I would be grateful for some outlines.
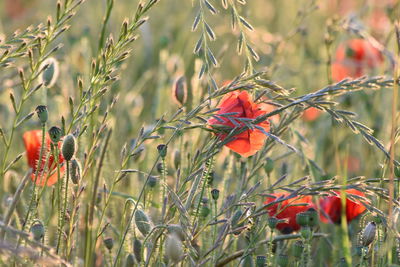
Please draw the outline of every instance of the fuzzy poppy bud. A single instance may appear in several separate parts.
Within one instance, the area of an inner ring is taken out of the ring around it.
[[[175,150],[174,155],[174,156],[173,160],[175,169],[178,169],[181,163],[181,154],[179,150]]]
[[[70,173],[72,182],[76,185],[78,184],[80,179],[81,179],[81,166],[78,160],[74,158],[71,161],[71,168]]]
[[[182,106],[186,103],[187,97],[187,85],[186,78],[183,76],[181,76],[177,78],[174,83],[172,89],[173,98],[177,103],[178,104]]]
[[[299,258],[301,258],[303,253],[304,247],[304,245],[302,241],[298,240],[293,244],[293,245],[292,249],[294,257]]]
[[[278,266],[283,267],[284,267],[288,266],[289,260],[288,255],[282,254],[280,254],[279,256],[278,254],[277,261]]]
[[[279,220],[275,217],[269,217],[268,220],[268,225],[270,229],[275,229],[277,225],[279,222]]]
[[[48,119],[48,115],[47,106],[43,105],[38,105],[40,106],[37,106],[35,110],[39,119],[42,124],[44,124],[46,123]]]
[[[46,58],[41,65],[41,69],[47,66],[42,72],[40,76],[40,82],[44,84],[46,87],[51,88],[55,83],[56,82],[59,75],[59,66],[58,61],[54,58],[50,57],[52,58]]]
[[[309,226],[309,214],[306,212],[301,212],[296,215],[296,223],[300,225],[302,227]]]
[[[217,189],[212,189],[211,191],[211,195],[213,199],[213,200],[217,201],[219,197],[220,191]]]
[[[157,180],[159,180],[154,176],[149,176],[148,183],[148,184],[150,188],[154,188],[157,184]]]
[[[209,215],[211,211],[208,205],[207,204],[203,204],[203,207],[202,205],[200,213],[201,217],[205,218]]]
[[[167,226],[167,229],[170,234],[173,234],[177,236],[182,241],[186,240],[185,239],[185,235],[182,227],[181,226],[181,225],[176,224],[172,224]]]
[[[161,144],[157,146],[157,149],[161,158],[165,158],[167,154],[167,145],[163,144]]]
[[[112,249],[114,245],[114,241],[112,237],[108,237],[104,239],[103,238],[103,242],[105,246],[108,250],[112,250]]]
[[[394,173],[396,177],[400,177],[400,166],[395,166],[394,169]]]
[[[262,255],[258,255],[256,258],[256,266],[259,267],[264,267],[266,264],[267,259],[266,256]]]
[[[364,247],[366,247],[370,245],[374,240],[376,235],[376,226],[375,222],[369,222],[364,229],[363,232],[361,239],[361,242]]]
[[[75,138],[72,134],[68,134],[64,139],[62,146],[62,154],[64,158],[64,159],[68,161],[72,159],[75,153],[76,149],[76,142]]]
[[[274,161],[272,159],[268,157],[266,160],[266,161],[264,165],[264,169],[267,174],[270,174],[272,171],[274,167]]]
[[[166,239],[165,252],[168,259],[175,263],[177,263],[182,259],[183,255],[183,245],[180,239],[174,234],[170,235],[168,235]]]
[[[308,209],[307,211],[309,218],[308,224],[310,227],[314,227],[318,225],[319,221],[319,215],[316,209],[312,208]]]
[[[30,227],[30,231],[35,241],[40,241],[44,236],[45,230],[43,224],[41,222],[37,221]]]
[[[133,249],[135,257],[138,262],[141,262],[142,257],[141,252],[142,246],[142,242],[138,239],[135,238],[133,244]]]
[[[134,267],[135,265],[135,256],[131,253],[129,253],[126,258],[124,263],[124,267]]]
[[[142,210],[137,210],[135,213],[135,222],[138,229],[142,234],[143,236],[147,236],[147,234],[149,234],[152,228],[150,219],[148,217]]]
[[[61,138],[62,132],[60,128],[56,126],[52,126],[54,127],[51,127],[48,131],[50,138],[53,143],[57,143],[59,142]]]

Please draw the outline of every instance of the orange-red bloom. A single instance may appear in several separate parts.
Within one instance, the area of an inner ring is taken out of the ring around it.
[[[340,223],[341,217],[342,204],[341,203],[340,192],[336,191],[334,192],[338,194],[338,196],[330,196],[320,199],[319,203],[321,211],[320,216],[321,221],[327,223],[331,222],[336,223]],[[360,202],[351,200],[348,198],[346,198],[346,216],[347,222],[351,222],[355,218],[366,210],[365,206]],[[351,194],[361,196],[365,196],[365,194],[355,189],[347,189],[345,194]]]
[[[211,126],[219,126],[217,125],[227,126],[232,128],[237,127],[245,127],[244,123],[238,120],[238,118],[254,119],[261,115],[268,114],[271,110],[271,106],[263,103],[257,104],[252,101],[250,96],[247,91],[234,91],[225,95],[218,106],[219,110],[214,118],[209,119],[208,122]],[[261,130],[254,128],[253,130],[249,129],[235,136],[235,139],[226,144],[227,147],[244,157],[247,157],[253,155],[262,148],[264,142],[267,137]],[[266,120],[256,125],[263,128],[267,133],[270,129],[270,124],[268,120]],[[222,140],[226,139],[227,133],[219,133],[218,137]],[[220,116],[228,113],[236,113],[228,116]]]
[[[32,181],[36,182],[37,185],[43,186],[45,185],[50,186],[56,183],[58,178],[57,171],[57,167],[53,155],[49,156],[50,150],[50,139],[48,134],[46,132],[45,142],[46,146],[43,150],[42,161],[41,159],[39,165],[39,159],[41,147],[42,139],[42,130],[33,130],[23,133],[23,139],[26,151],[28,162],[29,167],[33,169],[31,176]],[[65,171],[65,165],[60,166],[61,176]],[[64,160],[60,152],[59,159],[59,163],[62,164]],[[36,181],[35,180],[35,175],[38,168],[38,175]],[[46,158],[48,157],[46,168],[45,169]]]
[[[296,214],[307,211],[311,208],[316,208],[312,201],[312,196],[305,196],[298,198],[297,197],[282,201],[266,208],[270,217],[274,217],[278,219],[287,220],[286,222],[278,223],[276,227],[278,230],[285,234],[288,234],[294,231],[298,231],[300,228],[296,221]],[[283,193],[276,193],[271,195],[275,197],[268,197],[264,204],[268,204],[276,201],[280,198],[285,198],[287,195]]]
[[[302,117],[304,121],[308,121],[310,122],[315,120],[320,116],[321,112],[321,110],[314,107],[308,107],[303,113]]]
[[[335,61],[332,65],[332,77],[335,81],[339,81],[343,79],[348,77],[352,78],[356,78],[360,77],[369,71],[378,66],[383,62],[383,57],[379,50],[374,47],[367,41],[363,39],[353,39],[339,46],[336,52],[336,57]]]

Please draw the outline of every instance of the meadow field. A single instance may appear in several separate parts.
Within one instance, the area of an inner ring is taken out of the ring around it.
[[[400,133],[398,112],[400,75],[400,0],[57,0],[0,0],[0,266],[218,266],[278,266],[283,267],[400,266]]]

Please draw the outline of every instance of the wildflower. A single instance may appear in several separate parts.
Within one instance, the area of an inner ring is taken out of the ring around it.
[[[50,138],[48,134],[46,134],[45,141],[46,146],[43,150],[42,158],[43,159],[39,160],[42,138],[42,130],[33,130],[24,133],[23,138],[24,143],[28,160],[28,165],[33,169],[31,177],[32,181],[36,182],[37,185],[43,186],[45,185],[50,186],[56,183],[58,176],[57,171],[57,167],[53,155],[48,156],[50,152]],[[61,176],[62,176],[65,170],[65,166],[63,164],[60,168]],[[60,153],[58,162],[61,164],[63,163],[64,159]],[[38,167],[39,165],[38,175],[35,181],[35,176]],[[49,157],[47,161],[47,166],[45,167],[47,157]],[[58,143],[59,147],[62,144]],[[40,164],[37,163],[40,161]]]
[[[316,120],[320,115],[321,114],[321,110],[314,107],[309,107],[304,111],[302,115],[302,119],[305,121],[311,122]]]
[[[274,217],[281,220],[286,220],[286,222],[280,222],[275,226],[278,230],[285,234],[300,230],[300,225],[296,221],[296,215],[309,209],[314,207],[311,196],[305,196],[303,197],[297,197],[291,198],[287,200],[282,201],[266,208],[270,217]],[[272,196],[267,198],[264,204],[268,204],[274,202],[279,199],[287,197],[282,193],[278,193],[276,194],[272,194]]]
[[[320,216],[321,221],[325,223],[331,222],[336,223],[340,223],[341,215],[342,204],[341,203],[340,192],[336,191],[334,192],[338,194],[338,196],[330,196],[320,199],[319,203],[321,211]],[[347,222],[351,222],[355,218],[366,210],[365,206],[360,202],[351,200],[348,198],[346,198],[346,214]],[[365,194],[355,189],[349,189],[345,191],[347,195],[350,194],[361,196],[365,196]]]
[[[208,122],[213,128],[219,128],[219,126],[231,128],[237,127],[241,128],[246,125],[238,119],[254,119],[261,115],[269,113],[270,106],[262,103],[257,104],[252,101],[248,92],[246,91],[234,91],[225,95],[218,106],[219,110],[214,118],[209,119]],[[261,149],[267,136],[259,129],[255,128],[253,129],[249,129],[235,136],[234,139],[226,144],[227,147],[244,157],[248,157],[253,155]],[[270,124],[268,120],[256,124],[266,132],[270,131]],[[227,129],[226,133],[218,133],[217,135],[221,140],[225,139],[229,131]],[[235,113],[228,116],[222,116],[227,113]]]
[[[340,45],[336,52],[336,59],[332,66],[332,77],[335,81],[339,81],[347,77],[357,78],[362,76],[369,71],[379,66],[383,61],[383,57],[380,51],[371,45],[368,41],[361,39],[352,39],[344,44]]]

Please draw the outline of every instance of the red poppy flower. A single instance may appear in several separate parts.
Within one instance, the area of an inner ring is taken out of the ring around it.
[[[360,77],[366,73],[370,70],[380,65],[383,61],[383,57],[379,50],[374,47],[367,41],[363,39],[353,39],[339,46],[336,52],[336,57],[335,61],[332,65],[332,77],[335,81],[339,81],[347,77],[356,78]]]
[[[321,112],[321,110],[314,107],[308,107],[303,113],[302,117],[304,121],[308,121],[310,122],[315,120],[320,116]]]
[[[330,196],[322,198],[319,202],[320,208],[323,212],[320,212],[320,217],[321,221],[327,223],[331,222],[336,223],[340,223],[341,217],[341,211],[342,207],[340,195],[340,192],[336,191],[334,192],[338,194],[338,196]],[[347,222],[351,222],[355,218],[366,210],[365,206],[360,202],[351,200],[348,198],[346,198],[346,214]],[[351,194],[361,196],[365,196],[365,194],[355,189],[348,189],[345,194]]]
[[[38,176],[36,180],[36,184],[40,186],[44,186],[45,185],[50,186],[56,183],[58,178],[57,171],[57,167],[53,155],[50,155],[45,169],[46,158],[50,152],[50,137],[46,132],[45,144],[47,145],[43,151],[42,160],[40,160],[40,166],[38,172]],[[35,181],[35,176],[38,165],[41,147],[42,137],[42,130],[34,130],[23,133],[23,139],[26,151],[28,162],[29,167],[33,169],[31,176],[32,181]],[[65,167],[64,165],[60,167],[61,175],[65,172]],[[60,152],[59,159],[60,165],[64,160]],[[60,148],[61,143],[59,143]]]
[[[219,110],[216,115],[217,118],[212,118],[208,120],[209,125],[214,126],[227,126],[232,128],[237,127],[243,127],[246,125],[235,118],[241,118],[254,119],[261,115],[267,114],[272,108],[268,105],[263,103],[257,104],[252,101],[250,96],[247,91],[234,91],[225,95],[218,106]],[[247,157],[253,155],[261,149],[267,136],[260,130],[255,128],[256,129],[249,129],[235,136],[235,139],[226,144],[227,147],[244,157]],[[270,122],[267,120],[257,124],[267,132],[270,130]],[[227,133],[221,133],[217,136],[222,140],[226,139]],[[224,116],[220,116],[227,113],[235,113],[234,115]]]
[[[294,231],[298,231],[300,228],[296,221],[296,214],[307,211],[311,208],[316,208],[312,201],[312,196],[305,196],[299,198],[297,197],[286,200],[273,205],[266,208],[270,217],[274,217],[278,219],[286,219],[287,221],[282,223],[278,223],[276,227],[278,230],[285,234],[288,234]],[[275,197],[268,197],[264,204],[268,204],[275,201],[279,198],[283,198],[287,196],[282,193],[271,194]],[[303,204],[305,205],[298,205]]]

